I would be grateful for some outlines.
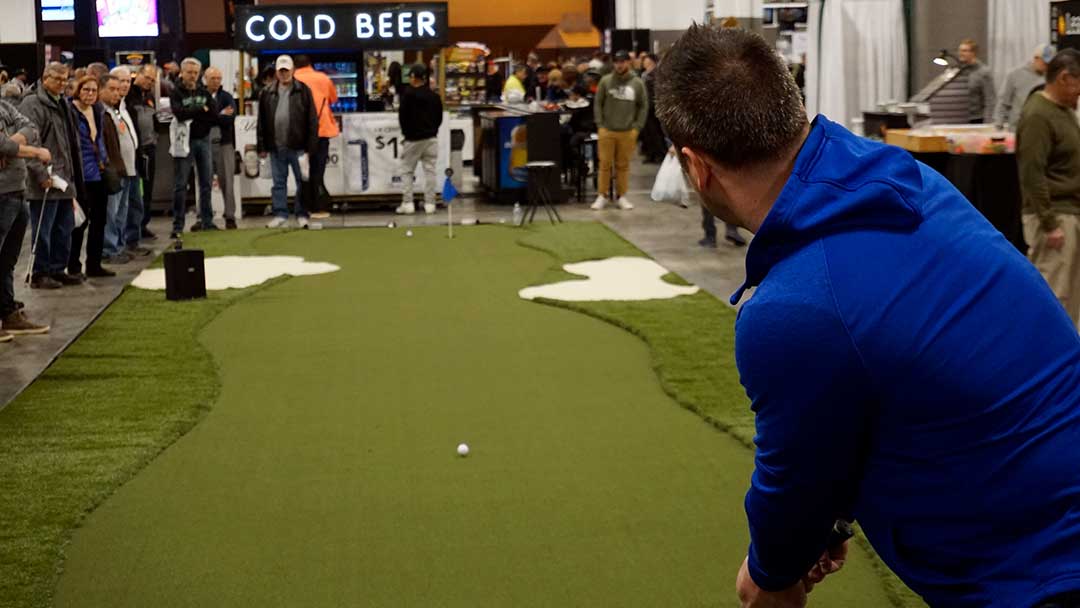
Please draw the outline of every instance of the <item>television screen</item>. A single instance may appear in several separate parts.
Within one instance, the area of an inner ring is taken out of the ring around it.
[[[159,35],[156,0],[96,0],[97,8],[98,32],[99,37],[155,37]]]
[[[42,21],[74,21],[74,0],[41,0]]]

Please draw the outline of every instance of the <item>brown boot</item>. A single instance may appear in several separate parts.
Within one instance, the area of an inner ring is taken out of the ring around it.
[[[21,309],[6,316],[2,322],[2,330],[13,335],[35,335],[47,333],[51,328],[47,325],[41,325],[33,323],[27,318]]]

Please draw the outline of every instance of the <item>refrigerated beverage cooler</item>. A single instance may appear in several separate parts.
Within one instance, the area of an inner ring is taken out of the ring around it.
[[[315,69],[324,73],[334,82],[338,95],[338,101],[331,105],[331,111],[335,114],[365,111],[365,81],[362,65],[363,53],[359,51],[349,52],[323,52],[322,51],[293,51],[289,53],[294,57],[300,54],[307,54]],[[260,73],[267,66],[273,66],[280,52],[264,52],[259,55]]]

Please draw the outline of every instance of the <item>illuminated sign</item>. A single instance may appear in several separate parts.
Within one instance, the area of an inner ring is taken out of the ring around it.
[[[346,49],[350,48],[399,49],[414,49],[446,45],[448,40],[447,3],[409,3],[402,4],[310,5],[236,5],[236,47],[248,50],[273,49]]]

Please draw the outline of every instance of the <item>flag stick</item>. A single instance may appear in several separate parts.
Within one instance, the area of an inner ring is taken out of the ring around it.
[[[452,228],[453,224],[452,215],[452,205],[447,201],[448,219],[448,238],[453,239],[453,233]]]

